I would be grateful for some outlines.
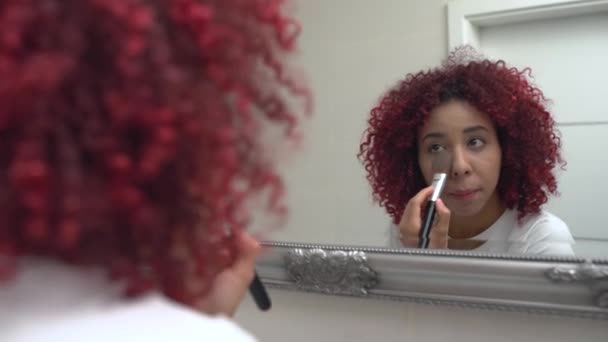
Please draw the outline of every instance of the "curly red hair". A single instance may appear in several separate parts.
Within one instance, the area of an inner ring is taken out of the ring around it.
[[[206,293],[214,275],[232,263],[239,252],[235,247],[234,236],[248,225],[246,202],[254,193],[270,194],[270,213],[284,215],[281,179],[260,138],[266,126],[280,127],[289,140],[296,136],[297,124],[310,96],[284,59],[294,50],[299,24],[282,12],[285,0],[7,0],[0,3],[0,279],[10,276],[18,256],[31,255],[57,258],[74,263],[106,267],[115,278],[125,281],[127,296],[157,288],[181,303],[192,304]]]
[[[374,200],[383,206],[396,224],[399,220],[408,201],[426,185],[418,165],[416,132],[426,121],[432,110],[441,104],[454,99],[466,101],[480,111],[489,115],[495,126],[502,150],[502,167],[497,190],[501,199],[509,209],[517,208],[520,219],[539,210],[548,199],[548,194],[557,194],[557,183],[553,171],[557,164],[565,165],[560,156],[560,139],[554,126],[554,121],[546,106],[547,100],[540,89],[531,82],[529,67],[522,70],[508,66],[504,61],[474,60],[467,63],[458,60],[463,52],[467,55],[475,52],[466,46],[453,51],[446,62],[440,67],[408,75],[386,94],[372,110],[358,156],[364,165],[373,192]]]

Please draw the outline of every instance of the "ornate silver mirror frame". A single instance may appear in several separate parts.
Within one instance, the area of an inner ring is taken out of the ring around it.
[[[311,292],[321,294],[401,301],[440,305],[449,305],[477,309],[512,311],[595,319],[608,319],[608,260],[573,258],[481,254],[451,251],[404,249],[399,250],[365,247],[330,245],[318,245],[272,242],[262,243],[266,251],[258,261],[257,270],[263,282],[270,288]]]

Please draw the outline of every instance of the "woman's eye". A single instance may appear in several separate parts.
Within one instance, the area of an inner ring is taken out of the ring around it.
[[[438,144],[433,144],[429,146],[429,152],[434,153],[440,152],[444,149],[442,145]]]
[[[483,146],[484,144],[485,146],[485,141],[479,138],[474,138],[469,141],[469,146],[474,148],[478,148]]]

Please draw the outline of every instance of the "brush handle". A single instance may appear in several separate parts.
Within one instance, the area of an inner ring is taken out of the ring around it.
[[[260,310],[265,311],[269,310],[271,306],[271,302],[268,294],[256,271],[252,281],[249,287],[250,293],[254,299],[257,305]]]
[[[429,244],[429,237],[430,233],[433,223],[436,211],[436,201],[429,200],[425,208],[424,213],[422,224],[421,228],[419,232],[419,243],[418,248],[428,248]]]

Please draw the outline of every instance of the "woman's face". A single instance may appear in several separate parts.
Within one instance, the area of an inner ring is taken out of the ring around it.
[[[476,215],[487,209],[487,203],[498,203],[496,189],[500,174],[501,164],[501,149],[493,123],[487,115],[478,111],[466,102],[459,100],[453,100],[437,107],[431,112],[429,120],[418,132],[418,160],[421,171],[427,183],[431,184],[433,176],[432,161],[440,153],[448,153],[451,158],[451,162],[447,181],[441,198],[454,215],[465,217]]]

